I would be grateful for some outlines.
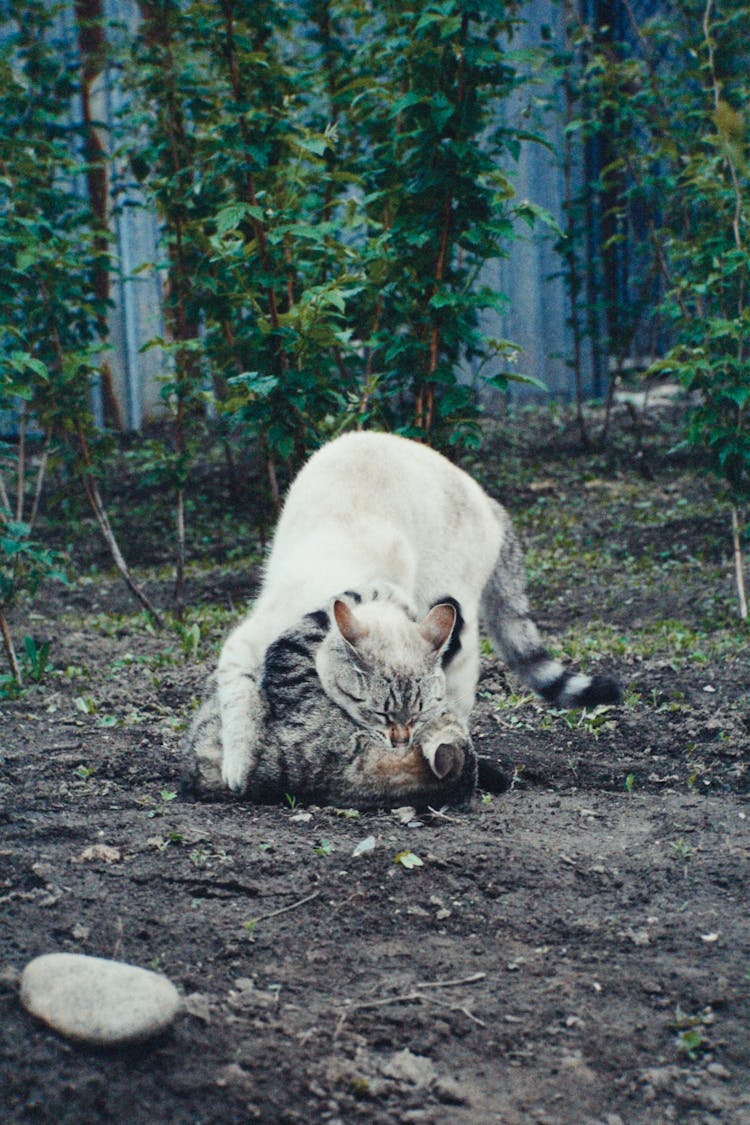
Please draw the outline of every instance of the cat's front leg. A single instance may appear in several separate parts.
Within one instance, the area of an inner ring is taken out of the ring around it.
[[[468,728],[451,714],[446,713],[428,723],[421,732],[416,740],[422,755],[435,777],[441,782],[458,776],[462,773],[467,756],[471,751],[471,741]]]
[[[228,638],[222,651],[216,675],[219,708],[221,720],[221,742],[222,752],[221,771],[224,784],[234,792],[241,793],[246,789],[248,780],[256,765],[258,748],[266,715],[266,707],[259,685],[261,663],[251,639],[246,620]]]
[[[249,673],[244,673],[239,677],[219,680],[219,699],[221,719],[222,778],[226,786],[236,793],[242,793],[246,789],[248,780],[256,765],[258,748],[265,718],[265,706],[256,679]]]

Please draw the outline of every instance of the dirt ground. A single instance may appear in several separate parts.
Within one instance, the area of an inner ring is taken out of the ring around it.
[[[54,670],[21,697],[2,701],[0,746],[0,1117],[3,1122],[190,1123],[263,1122],[502,1123],[512,1125],[750,1124],[750,634],[735,619],[726,514],[688,462],[667,458],[670,436],[661,424],[634,435],[625,416],[604,456],[576,453],[570,432],[559,418],[521,417],[472,461],[474,472],[512,511],[527,544],[535,615],[554,648],[590,669],[616,671],[627,688],[620,708],[569,715],[548,710],[518,691],[488,649],[473,730],[479,752],[493,759],[509,778],[504,794],[478,794],[470,810],[420,818],[298,806],[192,802],[180,789],[180,735],[222,636],[257,584],[255,542],[211,538],[211,508],[190,568],[190,612],[183,627],[155,634],[131,605],[119,581],[88,564],[71,588],[49,587],[15,615],[16,634],[51,640]],[[35,954],[74,950],[164,970],[184,995],[186,1012],[163,1038],[139,1048],[100,1051],[73,1047],[21,1009],[15,975]],[[149,558],[143,536],[140,577],[160,605],[169,598],[168,543]],[[360,841],[375,836],[375,850],[354,856]],[[395,858],[406,850],[422,859],[408,868]]]

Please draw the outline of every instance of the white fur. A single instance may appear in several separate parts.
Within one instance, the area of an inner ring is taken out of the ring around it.
[[[261,592],[250,614],[232,632],[223,646],[217,673],[222,725],[222,775],[232,790],[244,790],[259,735],[253,716],[261,713],[257,681],[267,647],[306,613],[319,608],[343,591],[389,582],[421,618],[440,597],[448,594],[459,601],[464,619],[461,650],[446,669],[448,707],[465,724],[473,705],[479,668],[478,623],[480,596],[495,563],[503,536],[502,511],[467,474],[427,447],[389,434],[359,433],[342,436],[317,452],[303,468],[289,491],[267,563]]]

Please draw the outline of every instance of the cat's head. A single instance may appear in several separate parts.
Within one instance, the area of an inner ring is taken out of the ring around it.
[[[390,746],[408,747],[418,727],[443,709],[445,697],[445,679],[440,660],[449,643],[456,621],[456,609],[449,602],[435,605],[422,621],[414,621],[396,602],[376,601],[359,605],[354,609],[341,598],[333,602],[333,618],[329,635],[316,654],[316,667],[324,690],[359,725],[380,733]]]

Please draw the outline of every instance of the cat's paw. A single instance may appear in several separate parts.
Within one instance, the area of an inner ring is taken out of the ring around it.
[[[225,749],[222,759],[221,770],[223,783],[234,793],[241,794],[245,792],[250,771],[251,759],[249,754],[235,753],[228,754]]]
[[[458,777],[462,772],[471,744],[469,735],[465,728],[450,716],[446,716],[437,721],[426,730],[420,740],[422,753],[435,777],[442,781]]]

